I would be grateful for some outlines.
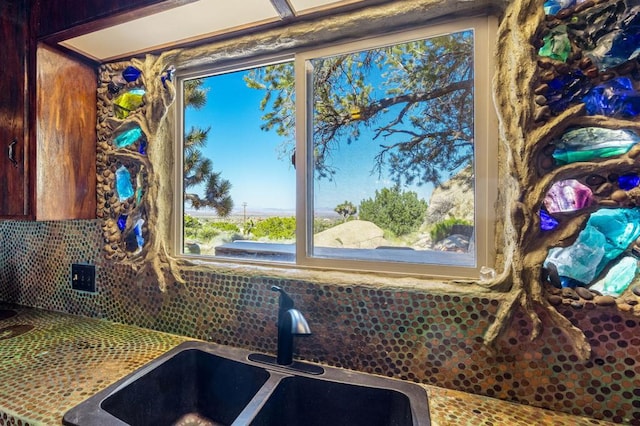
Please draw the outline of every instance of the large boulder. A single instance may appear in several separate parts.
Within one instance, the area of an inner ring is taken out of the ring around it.
[[[375,248],[379,246],[389,245],[389,242],[384,239],[383,234],[383,230],[370,221],[352,220],[315,234],[314,241],[315,246],[339,248]]]
[[[472,223],[474,222],[474,201],[473,170],[471,166],[468,166],[446,182],[434,189],[431,196],[426,214],[426,224],[432,225],[450,218],[454,218],[466,220]]]

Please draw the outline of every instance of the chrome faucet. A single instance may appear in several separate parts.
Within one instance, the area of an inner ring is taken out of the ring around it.
[[[278,328],[278,342],[276,362],[279,365],[287,366],[293,364],[294,336],[305,335],[310,335],[311,331],[306,320],[300,311],[294,308],[294,303],[290,296],[282,289],[277,286],[272,286],[271,290],[275,291],[280,293],[279,299]]]

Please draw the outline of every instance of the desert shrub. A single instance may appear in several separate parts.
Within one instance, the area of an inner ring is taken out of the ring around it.
[[[187,238],[195,238],[198,236],[199,232],[202,228],[202,223],[198,219],[188,215],[184,215],[184,233]]]
[[[206,224],[206,226],[207,227],[213,228],[219,230],[219,231],[232,232],[236,233],[240,231],[239,227],[235,224],[230,222],[210,222]]]
[[[267,238],[272,240],[285,239],[291,239],[295,237],[296,222],[294,217],[272,217],[258,221],[252,231],[252,234],[257,238]]]
[[[359,215],[360,219],[372,222],[381,228],[386,231],[390,231],[396,236],[405,235],[418,229],[424,221],[424,217],[427,209],[427,203],[423,199],[419,199],[417,193],[411,191],[403,192],[397,186],[393,188],[385,188],[375,192],[375,197],[361,201],[359,208]]]

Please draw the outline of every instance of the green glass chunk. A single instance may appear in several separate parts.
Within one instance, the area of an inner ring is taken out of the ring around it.
[[[571,45],[567,33],[567,29],[566,25],[559,25],[551,30],[551,32],[543,38],[544,45],[539,50],[539,55],[549,57],[559,61],[566,62],[571,50]]]
[[[145,92],[143,89],[134,89],[125,93],[124,93],[114,100],[114,110],[116,117],[120,119],[124,119],[128,117],[131,112],[140,107],[143,103],[143,99]]]
[[[595,127],[580,128],[573,129],[565,133],[558,139],[553,142],[557,149],[551,154],[558,165],[562,165],[575,162],[585,161],[622,155],[629,151],[631,147],[640,142],[640,137],[630,130],[622,129],[611,129]]]
[[[603,294],[615,297],[619,297],[628,287],[636,276],[638,269],[638,260],[632,256],[625,256],[608,271],[604,278],[598,281],[589,288],[595,290]]]

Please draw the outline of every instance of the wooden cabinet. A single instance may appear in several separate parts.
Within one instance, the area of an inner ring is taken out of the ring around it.
[[[0,218],[48,220],[65,219],[88,219],[96,217],[95,170],[96,142],[96,100],[97,80],[95,68],[82,63],[44,46],[37,49],[32,28],[31,2],[23,0],[3,0],[0,4],[0,31],[2,35],[0,50],[3,60],[3,68],[0,79]]]
[[[25,73],[27,65],[27,12],[25,2],[21,0],[5,0],[0,3],[0,31],[2,35],[0,46],[3,68],[0,76],[0,214],[9,217],[22,217],[28,214],[30,206],[30,196],[28,175],[29,171],[28,155],[30,142],[26,124],[27,106],[26,102],[27,84]]]
[[[35,125],[36,146],[35,161],[36,166],[35,215],[36,220],[91,219],[96,217],[96,147],[97,97],[97,72],[95,68],[66,55],[50,47],[40,44],[37,49],[36,62],[36,102]]]

